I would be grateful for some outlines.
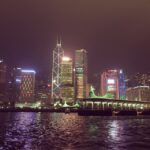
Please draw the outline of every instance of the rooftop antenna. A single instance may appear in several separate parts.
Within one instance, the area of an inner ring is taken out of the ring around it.
[[[61,47],[61,37],[58,37],[57,35],[57,46],[60,47]]]

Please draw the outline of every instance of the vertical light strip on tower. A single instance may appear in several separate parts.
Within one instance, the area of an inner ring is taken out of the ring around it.
[[[61,82],[60,77],[61,79],[61,63],[64,53],[63,49],[61,45],[61,44],[62,43],[57,41],[57,43],[56,47],[53,51],[53,57],[52,72],[52,82],[51,97],[51,102],[53,103],[61,99],[61,95],[60,90]]]

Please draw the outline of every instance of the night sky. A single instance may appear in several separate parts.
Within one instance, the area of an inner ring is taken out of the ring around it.
[[[101,72],[106,69],[115,68],[122,68],[129,74],[136,72],[146,72],[150,71],[150,64],[149,66],[150,58],[150,0],[0,0],[0,57],[4,59],[7,64],[11,67],[15,66],[28,68],[32,68],[41,73],[47,75],[51,68],[52,56],[52,51],[55,47],[58,34],[61,36],[63,47],[67,55],[72,56],[75,50],[78,49],[85,48],[88,52],[89,73],[90,79],[95,74]]]

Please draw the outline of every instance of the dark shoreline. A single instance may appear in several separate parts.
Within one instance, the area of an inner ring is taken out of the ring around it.
[[[78,113],[78,115],[83,116],[129,116],[146,115],[150,115],[150,110],[146,110],[139,113],[135,110],[122,110],[117,112],[110,110],[91,110],[75,109],[63,109],[65,108],[59,109],[41,109],[25,108],[7,108],[5,109],[0,109],[0,112],[50,112],[55,113],[53,112],[58,113]]]
[[[64,109],[40,109],[26,108],[21,108],[23,109],[17,108],[9,108],[5,109],[0,109],[0,112],[56,112],[65,113],[66,110]],[[77,113],[79,111],[77,110],[70,109],[69,112],[73,112]]]

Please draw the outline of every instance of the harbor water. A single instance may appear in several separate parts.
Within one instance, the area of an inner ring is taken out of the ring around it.
[[[80,116],[76,113],[64,114],[64,113],[30,112],[0,112],[0,150],[51,150],[55,149],[73,150],[99,150],[97,149],[104,150],[146,150],[150,150],[150,116]]]

